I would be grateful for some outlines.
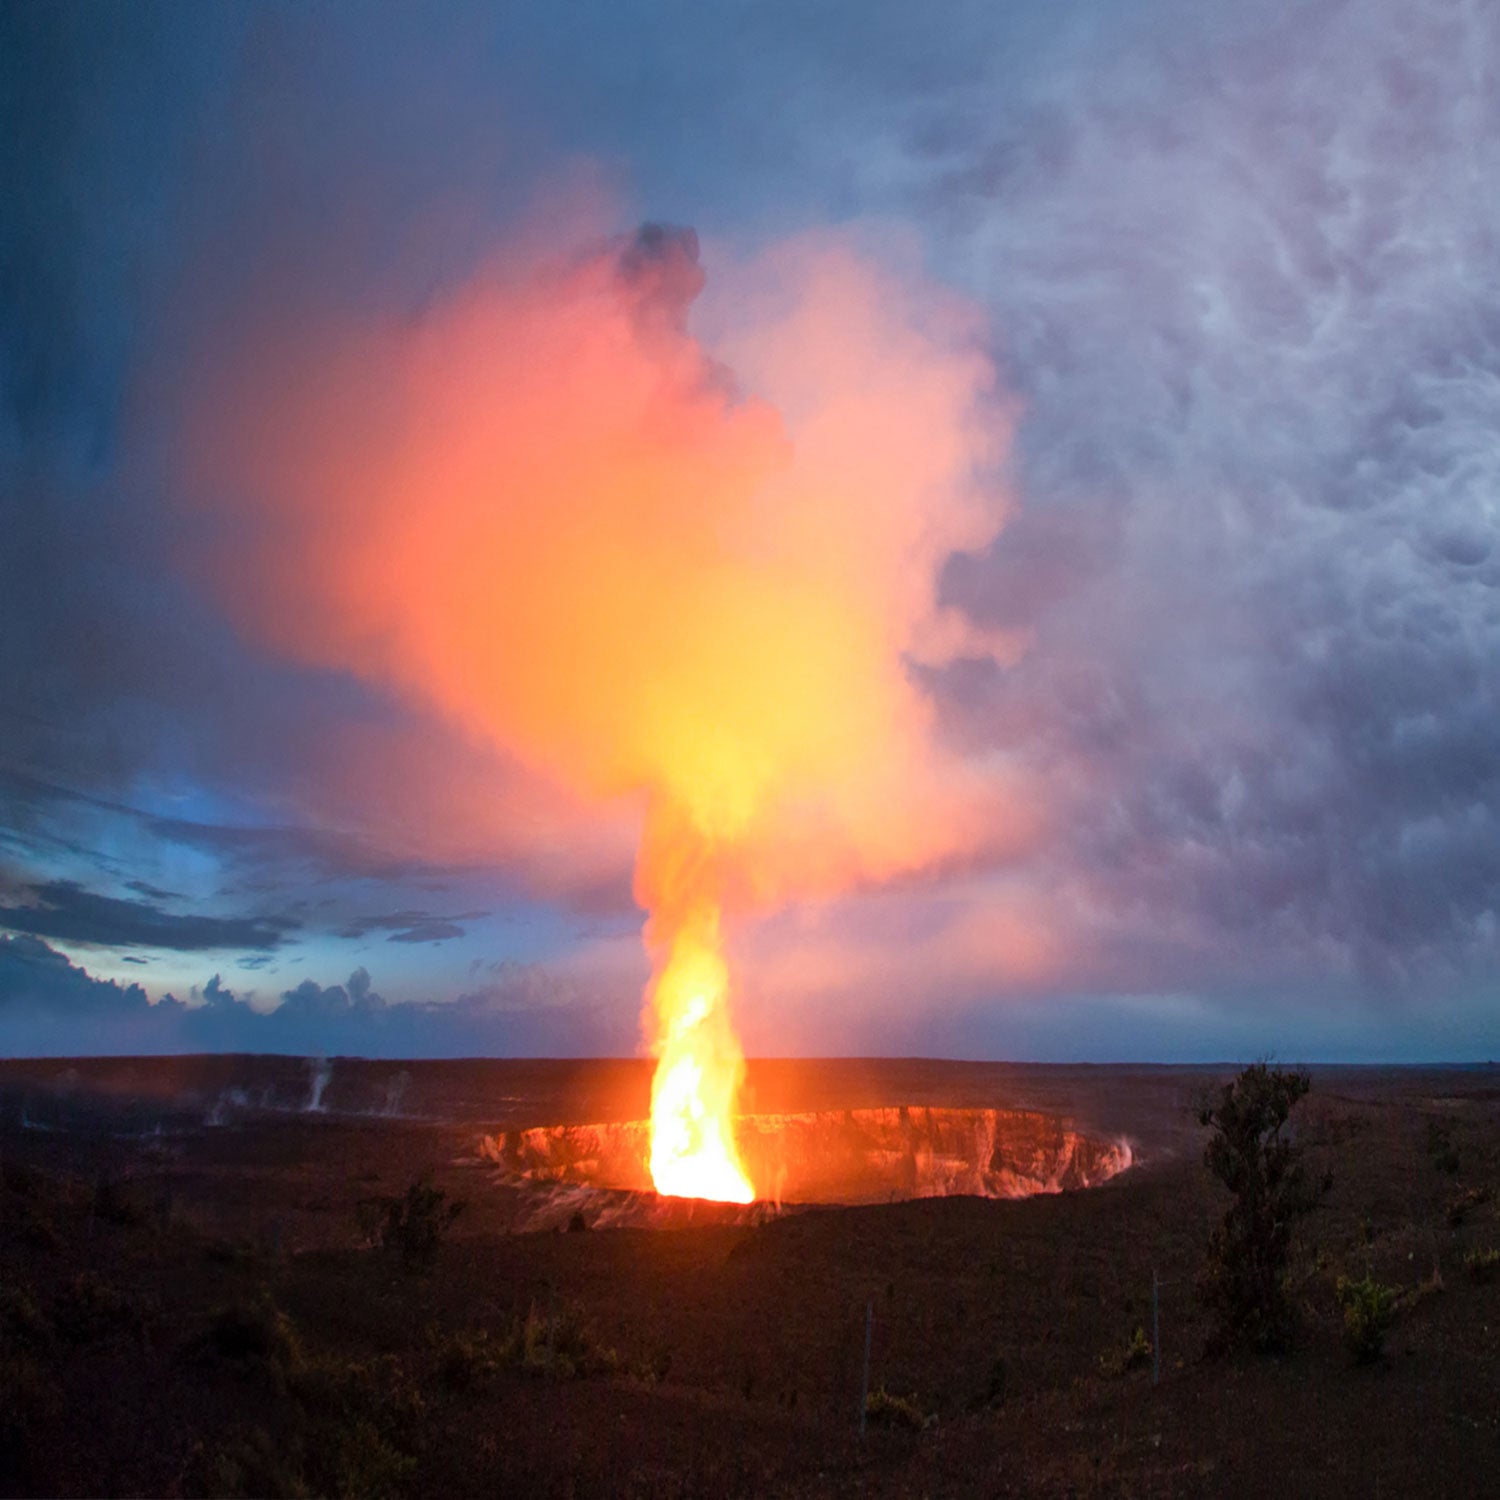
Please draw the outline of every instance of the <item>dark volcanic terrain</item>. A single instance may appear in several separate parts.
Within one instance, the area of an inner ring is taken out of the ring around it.
[[[0,1491],[11,1494],[677,1495],[969,1494],[1491,1494],[1500,1465],[1500,1283],[1483,1272],[1482,1252],[1500,1246],[1500,1071],[1317,1069],[1299,1130],[1334,1189],[1302,1227],[1294,1280],[1304,1328],[1297,1351],[1281,1359],[1209,1360],[1193,1282],[1225,1197],[1204,1171],[1191,1101],[1226,1070],[1032,1067],[904,1061],[751,1064],[746,1100],[784,1167],[783,1211],[662,1201],[621,1177],[640,1157],[630,1125],[646,1111],[648,1063],[371,1063],[262,1057],[0,1063]],[[1356,1367],[1342,1345],[1335,1281],[1369,1273],[1403,1292],[1383,1361]],[[420,1235],[389,1233],[392,1201],[447,1231],[429,1258]],[[857,1426],[867,1307],[872,1313],[870,1389],[882,1393],[863,1441]],[[1159,1386],[1150,1361],[1152,1271],[1162,1279]]]

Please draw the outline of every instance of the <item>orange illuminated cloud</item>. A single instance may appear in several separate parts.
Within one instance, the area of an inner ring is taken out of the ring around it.
[[[755,902],[835,890],[955,857],[1026,826],[1014,788],[991,767],[981,774],[934,748],[929,704],[910,679],[909,660],[963,644],[934,608],[934,575],[950,550],[987,542],[1005,509],[987,480],[1002,457],[1008,427],[971,319],[949,299],[886,274],[833,238],[794,242],[741,269],[747,314],[706,351],[686,326],[703,278],[690,234],[650,231],[566,260],[511,254],[413,319],[373,318],[281,326],[261,309],[254,336],[230,342],[198,390],[186,451],[192,492],[212,509],[218,542],[199,561],[244,631],[301,661],[354,672],[430,708],[587,799],[635,798],[663,806],[733,854],[723,878],[726,899]]]

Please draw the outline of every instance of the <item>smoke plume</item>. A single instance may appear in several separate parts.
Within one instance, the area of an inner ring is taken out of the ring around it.
[[[194,562],[247,635],[307,664],[351,672],[425,705],[589,799],[635,799],[648,826],[646,849],[679,825],[712,848],[718,896],[732,907],[837,891],[1018,839],[1030,822],[1002,773],[968,767],[933,743],[931,706],[912,678],[912,662],[982,649],[935,608],[935,575],[949,552],[987,544],[1004,516],[995,480],[1008,427],[973,317],[950,299],[882,271],[833,238],[792,243],[737,271],[746,311],[708,351],[687,328],[704,277],[693,233],[651,226],[566,259],[516,251],[414,317],[279,320],[263,307],[220,347],[195,385],[185,448],[190,490],[212,521]],[[637,894],[655,911],[670,879],[654,864]]]

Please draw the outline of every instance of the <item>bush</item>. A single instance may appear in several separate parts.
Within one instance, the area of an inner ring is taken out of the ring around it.
[[[882,1387],[866,1396],[866,1415],[871,1425],[885,1428],[921,1431],[936,1425],[936,1415],[923,1412],[914,1393],[908,1397],[892,1395]]]
[[[1118,1376],[1149,1363],[1152,1356],[1152,1345],[1145,1335],[1143,1327],[1137,1326],[1132,1337],[1122,1352],[1101,1356],[1099,1361],[1101,1372],[1109,1377]]]
[[[543,1313],[533,1302],[524,1320],[517,1320],[499,1355],[504,1361],[532,1373],[565,1380],[601,1373],[612,1373],[620,1367],[616,1351],[598,1344],[577,1306],[566,1306],[554,1313]]]
[[[1234,1198],[1211,1238],[1206,1263],[1200,1279],[1200,1293],[1219,1321],[1212,1344],[1222,1351],[1243,1346],[1264,1351],[1284,1348],[1291,1340],[1295,1321],[1287,1284],[1292,1231],[1297,1220],[1311,1211],[1329,1188],[1330,1178],[1311,1182],[1302,1163],[1303,1147],[1286,1128],[1292,1111],[1312,1087],[1307,1072],[1274,1070],[1264,1061],[1247,1068],[1197,1108],[1198,1122],[1211,1129],[1204,1162]]]
[[[492,1344],[487,1330],[475,1332],[457,1331],[445,1339],[435,1339],[437,1379],[442,1386],[452,1392],[466,1391],[478,1385],[499,1366],[501,1351]]]
[[[1367,1276],[1357,1282],[1340,1276],[1336,1286],[1337,1301],[1343,1312],[1345,1344],[1359,1364],[1371,1363],[1381,1358],[1386,1334],[1394,1321],[1398,1289],[1381,1284]]]
[[[1451,1176],[1458,1172],[1460,1165],[1460,1156],[1452,1143],[1449,1127],[1445,1121],[1431,1120],[1428,1126],[1428,1136],[1427,1149],[1439,1171]]]
[[[1500,1272],[1500,1251],[1493,1248],[1476,1249],[1467,1253],[1464,1258],[1464,1269],[1471,1279],[1480,1283],[1492,1282]]]
[[[385,1216],[379,1242],[386,1249],[398,1253],[405,1269],[414,1272],[430,1271],[435,1264],[439,1250],[453,1223],[465,1207],[461,1201],[449,1202],[446,1193],[425,1182],[413,1182],[401,1198],[384,1200]]]
[[[290,1320],[264,1296],[258,1301],[220,1309],[199,1344],[201,1353],[270,1381],[260,1405],[273,1429],[236,1427],[213,1446],[200,1445],[187,1468],[187,1492],[225,1495],[332,1496],[395,1500],[412,1468],[426,1417],[425,1402],[394,1356],[359,1362],[306,1354]]]

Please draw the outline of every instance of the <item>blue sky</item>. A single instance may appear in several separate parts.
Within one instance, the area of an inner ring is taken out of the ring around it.
[[[923,676],[939,736],[974,766],[1020,765],[1046,790],[1048,837],[991,861],[759,914],[733,937],[747,1050],[1180,1060],[1241,1056],[1417,1060],[1500,1055],[1500,204],[1500,16],[1482,6],[1404,0],[1095,4],[11,5],[0,27],[0,625],[0,1050],[70,1052],[227,1047],[305,1051],[622,1053],[635,1048],[645,963],[630,882],[638,808],[591,807],[422,707],[340,670],[287,662],[245,635],[182,558],[191,536],[165,459],[182,437],[156,397],[197,380],[201,350],[270,295],[285,317],[421,316],[531,224],[538,196],[584,182],[622,237],[649,221],[694,227],[708,285],[692,316],[711,331],[735,295],[735,266],[788,236],[827,232],[973,303],[1016,422],[1006,478],[1014,506],[991,544],[948,558],[932,587],[968,621],[1025,643],[1014,657],[954,661]],[[1046,932],[1046,963],[1011,965],[988,933]]]

